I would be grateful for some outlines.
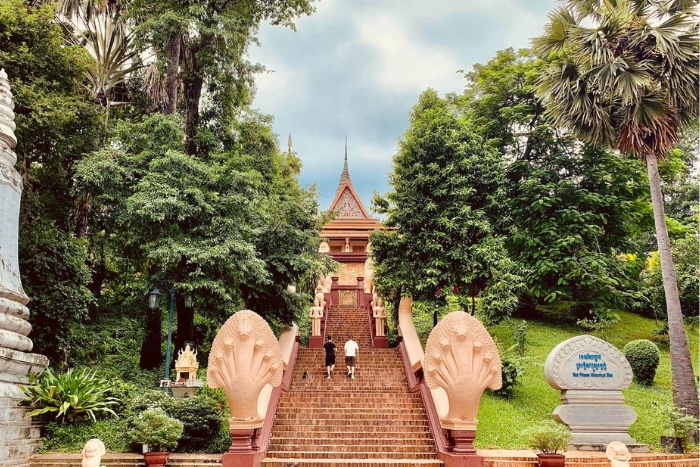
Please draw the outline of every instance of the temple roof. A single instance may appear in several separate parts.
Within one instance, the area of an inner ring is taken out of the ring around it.
[[[380,224],[378,220],[372,217],[361,201],[354,188],[350,179],[347,156],[347,144],[346,142],[344,165],[340,178],[337,190],[329,209],[338,213],[336,218],[325,226],[322,233],[322,236],[333,234],[353,237],[358,235],[362,236],[366,236],[373,230],[380,228]]]

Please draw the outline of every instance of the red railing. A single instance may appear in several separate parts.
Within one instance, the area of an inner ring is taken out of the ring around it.
[[[293,374],[297,359],[300,345],[298,335],[292,349],[288,365],[284,371],[282,383],[281,385],[273,389],[270,398],[265,419],[262,428],[258,429],[255,439],[253,441],[253,450],[264,454],[268,449],[270,437],[276,414],[279,401],[283,393],[288,391],[292,383]]]

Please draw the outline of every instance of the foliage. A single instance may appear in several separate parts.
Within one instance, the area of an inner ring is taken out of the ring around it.
[[[698,278],[700,274],[700,250],[696,233],[690,233],[680,238],[672,240],[671,246],[679,292],[681,305],[685,317],[697,316],[697,304],[700,299],[698,293]],[[649,300],[642,308],[643,313],[658,318],[665,318],[667,313],[659,256],[657,252],[652,252],[647,259],[646,267],[641,273],[640,277],[645,288],[645,292]]]
[[[160,408],[153,408],[145,411],[135,417],[131,423],[132,427],[127,433],[131,442],[142,444],[147,444],[151,450],[159,452],[172,450],[176,447],[183,432],[183,423],[180,421],[168,416],[164,410]]]
[[[198,394],[192,397],[180,399],[171,399],[170,407],[165,408],[168,415],[182,422],[184,426],[183,432],[178,444],[178,452],[192,452],[203,451],[211,440],[220,430],[222,425],[228,427],[228,423],[222,423],[225,419],[222,415],[222,411],[213,399]]]
[[[394,158],[394,172],[389,177],[393,190],[383,198],[376,196],[373,203],[375,210],[386,215],[384,223],[390,229],[374,232],[371,237],[377,288],[386,297],[409,295],[418,300],[445,302],[447,294],[456,286],[460,292],[474,297],[486,288],[506,257],[502,239],[494,236],[490,220],[498,210],[503,190],[503,166],[500,156],[484,145],[468,124],[458,118],[453,108],[432,89],[421,95],[410,116],[410,126],[400,142],[399,152]]]
[[[697,124],[699,91],[697,84],[700,73],[699,61],[697,12],[694,3],[676,0],[665,3],[648,0],[629,2],[608,2],[564,0],[565,6],[553,10],[543,36],[533,39],[535,52],[549,63],[540,77],[537,93],[547,107],[547,113],[557,125],[568,130],[581,139],[594,145],[613,147],[624,153],[645,160],[649,179],[659,255],[664,269],[663,280],[668,308],[669,340],[673,356],[673,391],[675,403],[696,417],[700,416],[694,371],[690,361],[681,307],[673,272],[674,268],[659,176],[658,163],[677,144],[684,129]]]
[[[621,261],[615,252],[630,248],[630,237],[638,232],[649,212],[648,204],[644,201],[646,179],[639,165],[618,155],[586,146],[554,127],[543,115],[546,109],[535,95],[537,79],[545,64],[525,49],[516,52],[509,49],[499,52],[486,64],[477,64],[466,76],[468,83],[464,95],[452,97],[455,102],[476,125],[480,134],[508,160],[505,176],[508,180],[504,214],[495,221],[500,231],[508,237],[507,247],[513,262],[520,265],[524,285],[518,292],[521,310],[564,301],[572,303],[570,309],[576,318],[605,319],[608,310],[625,306],[631,301],[640,300],[635,279],[641,265],[633,261]],[[628,181],[623,184],[616,183],[616,177],[623,175]]]
[[[507,399],[509,399],[513,397],[515,385],[521,384],[518,379],[522,374],[524,367],[520,358],[513,356],[506,352],[500,352],[501,362],[502,387],[494,392],[497,396]]]
[[[225,409],[221,402],[205,394],[199,393],[192,397],[180,399],[174,398],[159,390],[148,390],[135,397],[129,407],[129,413],[136,415],[148,409],[157,408],[164,410],[169,416],[183,422],[184,429],[176,449],[180,452],[192,452],[203,451],[220,430],[223,423],[226,419]]]
[[[54,10],[52,6],[35,7],[22,0],[0,1],[0,68],[5,68],[12,87],[16,128],[18,169],[23,178],[24,190],[20,213],[19,259],[24,289],[32,299],[31,321],[36,351],[47,356],[55,363],[64,360],[68,333],[72,324],[84,322],[91,300],[88,289],[89,271],[85,265],[87,249],[72,236],[75,201],[70,194],[70,174],[75,163],[85,153],[95,149],[99,141],[99,117],[82,86],[91,58],[81,47],[63,45],[61,27],[53,22]]]
[[[297,157],[279,154],[267,120],[254,116],[235,123],[245,140],[230,141],[227,151],[194,157],[184,154],[182,130],[176,118],[155,115],[136,123],[119,123],[110,149],[93,153],[78,165],[74,179],[76,192],[92,200],[93,212],[100,212],[91,222],[99,222],[106,231],[118,232],[106,239],[114,253],[139,267],[130,286],[145,291],[158,284],[162,290],[174,285],[177,314],[176,348],[194,337],[194,312],[184,307],[184,293],[194,294],[199,315],[218,323],[245,305],[266,317],[288,323],[301,314],[309,299],[304,293],[290,294],[285,291],[288,283],[303,284],[328,269],[329,259],[318,254],[319,232],[322,219],[317,216],[317,196],[314,191],[301,189],[296,178],[300,167]],[[144,336],[144,345],[160,338],[160,313],[156,311],[149,323],[149,333]],[[141,352],[156,358],[141,361],[143,368],[155,368],[161,363],[156,352]]]
[[[526,430],[525,436],[528,440],[529,446],[536,451],[546,454],[556,454],[560,452],[566,451],[567,447],[573,436],[567,427],[550,419],[541,421],[538,425],[533,426]]]
[[[513,329],[513,337],[514,343],[512,347],[516,352],[519,357],[523,357],[525,353],[527,342],[527,336],[528,330],[527,321],[523,320],[514,324]]]
[[[56,374],[51,368],[47,368],[35,384],[20,386],[26,396],[23,401],[31,403],[35,408],[29,412],[27,416],[34,416],[48,413],[53,414],[60,424],[70,424],[82,417],[89,417],[95,422],[98,415],[106,414],[117,415],[112,408],[121,401],[108,395],[112,387],[110,383],[98,376],[95,372],[83,367],[78,370],[68,369],[64,374]]]
[[[685,450],[697,440],[698,432],[698,420],[695,418],[686,414],[683,410],[676,407],[667,407],[666,410],[667,420],[667,424],[671,429],[675,437],[680,438],[684,449]]]
[[[659,363],[660,355],[658,347],[651,341],[644,339],[628,342],[623,349],[623,353],[630,364],[634,375],[641,384],[652,385]]]
[[[127,419],[123,417],[117,418],[113,417],[95,422],[83,420],[70,425],[63,425],[53,422],[49,423],[44,427],[42,443],[39,449],[39,453],[54,452],[65,452],[72,453],[81,452],[87,439],[97,438],[103,441],[108,452],[131,452],[131,446],[126,436],[127,426]]]

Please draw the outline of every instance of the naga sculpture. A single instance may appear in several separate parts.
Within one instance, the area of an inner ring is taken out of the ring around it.
[[[444,428],[475,427],[479,404],[482,393],[487,387],[496,390],[502,387],[501,362],[496,345],[482,323],[472,316],[462,311],[456,311],[444,317],[432,331],[427,341],[423,366],[427,385],[432,389],[443,388],[446,393],[449,404],[448,413],[440,419]]]
[[[207,381],[211,388],[224,388],[228,399],[231,415],[230,424],[241,421],[262,425],[263,420],[258,411],[258,401],[261,391],[266,384],[276,387],[282,383],[283,365],[280,345],[271,329],[262,317],[250,310],[242,310],[230,317],[223,326],[214,340],[210,354],[207,375]]]

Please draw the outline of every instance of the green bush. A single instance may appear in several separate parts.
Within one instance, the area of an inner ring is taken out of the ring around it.
[[[70,369],[62,374],[56,374],[48,367],[34,385],[21,385],[20,387],[26,396],[23,401],[31,403],[34,408],[27,416],[34,416],[44,414],[55,414],[60,424],[71,424],[77,419],[88,416],[96,422],[96,415],[109,414],[116,416],[113,407],[121,403],[118,399],[108,395],[113,390],[111,383],[100,377],[93,371],[83,368],[76,371]]]
[[[43,431],[42,443],[39,448],[39,452],[80,452],[84,446],[86,441],[93,438],[97,438],[103,441],[107,450],[111,452],[130,452],[130,444],[126,435],[128,421],[124,418],[110,418],[94,422],[87,420],[78,421],[70,425],[63,425],[53,422],[46,425]]]
[[[205,396],[197,395],[193,397],[181,399],[173,399],[169,407],[165,409],[169,416],[181,421],[184,425],[184,432],[178,444],[178,451],[185,452],[194,452],[203,450],[214,436],[219,432],[222,425],[222,413],[217,402],[210,398]]]
[[[131,442],[148,445],[150,450],[155,451],[168,451],[174,449],[183,433],[183,423],[176,419],[169,417],[163,409],[159,408],[153,408],[146,411],[135,417],[132,422],[132,427],[128,432],[128,437]]]
[[[133,399],[129,412],[135,416],[148,409],[159,408],[165,411],[167,415],[184,423],[184,431],[178,444],[177,451],[182,452],[191,452],[202,451],[213,437],[218,433],[226,415],[224,406],[216,399],[204,393],[188,398],[176,399],[160,390],[147,390]]]
[[[660,359],[660,353],[658,347],[651,341],[644,339],[628,342],[623,349],[623,353],[630,364],[634,375],[640,384],[648,385],[652,385]]]
[[[523,433],[528,442],[528,445],[534,450],[544,454],[554,454],[565,451],[572,438],[572,434],[567,427],[550,419],[543,421],[537,425],[530,427]]]
[[[684,410],[674,407],[667,407],[665,412],[668,419],[668,425],[671,429],[674,436],[681,439],[681,443],[683,447],[684,451],[688,452],[688,447],[696,442],[698,434],[698,420],[691,416],[685,414]]]
[[[501,356],[502,387],[494,392],[495,395],[509,400],[513,393],[515,386],[519,384],[518,378],[521,376],[523,370],[523,366],[520,359],[504,353]]]

